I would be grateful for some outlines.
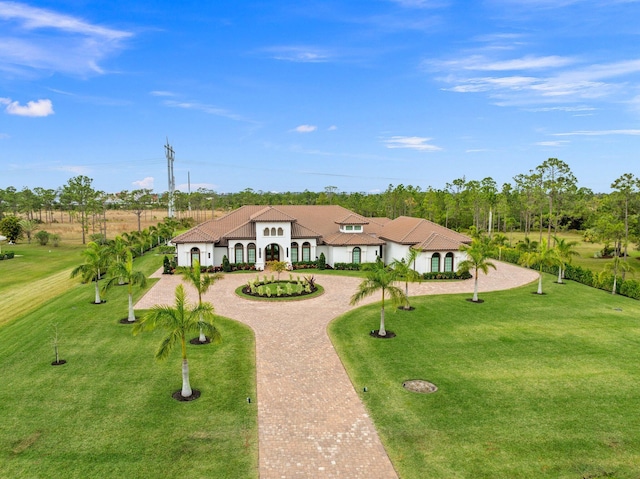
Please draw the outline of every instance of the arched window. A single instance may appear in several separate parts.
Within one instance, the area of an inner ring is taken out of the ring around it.
[[[284,234],[283,228],[279,227],[277,231],[277,235],[279,236],[283,236]]]
[[[196,247],[193,247],[190,251],[191,265],[193,265],[194,261],[198,261],[200,264],[200,249]]]
[[[452,272],[453,270],[453,263],[454,255],[452,252],[448,252],[445,256],[444,261],[444,271],[447,272]]]
[[[354,247],[352,253],[352,263],[358,264],[361,263],[361,248],[359,247]]]
[[[440,270],[440,254],[438,253],[434,253],[431,258],[431,272],[439,272]]]
[[[249,243],[247,247],[247,262],[250,263],[254,264],[256,261],[256,245],[253,243]]]
[[[302,261],[306,262],[310,261],[311,253],[311,246],[309,242],[304,242],[302,245]]]
[[[271,229],[271,236],[276,236],[276,229],[277,228],[273,227]]]
[[[241,243],[237,243],[234,248],[235,252],[235,263],[244,263],[243,246]]]
[[[269,236],[269,228],[265,228],[263,234],[263,236]]]
[[[298,256],[298,244],[297,242],[293,242],[292,244],[291,242],[291,262],[294,263],[298,262],[299,261]]]

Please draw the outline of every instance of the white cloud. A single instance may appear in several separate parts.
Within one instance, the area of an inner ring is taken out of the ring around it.
[[[623,135],[640,136],[640,129],[621,129],[617,130],[582,130],[578,131],[561,133],[556,133],[552,136],[598,136],[619,135]]]
[[[306,125],[300,125],[291,130],[299,133],[308,133],[313,132],[317,130],[317,126],[312,125],[308,125],[304,124]]]
[[[10,137],[10,135],[6,133],[0,133],[0,140],[9,139]]]
[[[219,107],[202,103],[185,101],[165,100],[164,104],[170,107],[195,110],[214,115],[242,122],[255,123],[252,121],[247,119],[240,115]]]
[[[321,63],[329,61],[333,55],[329,51],[315,47],[303,46],[275,46],[264,49],[273,59],[287,61],[305,63]]]
[[[326,130],[331,131],[335,131],[339,128],[335,125],[332,125]]]
[[[534,144],[538,146],[549,147],[560,147],[565,145],[570,142],[569,141],[563,140],[560,140],[556,141],[545,141],[537,142]]]
[[[132,182],[132,185],[138,188],[139,189],[153,189],[154,187],[154,177],[146,177],[141,180],[139,180]]]
[[[99,63],[108,56],[121,50],[123,41],[132,36],[132,33],[93,24],[80,18],[46,9],[34,7],[21,3],[0,1],[0,65],[0,69],[23,75],[30,70],[51,72],[55,71],[80,75],[105,73]]]
[[[45,117],[54,114],[51,100],[47,99],[40,99],[36,101],[29,101],[26,106],[20,105],[18,101],[13,101],[8,98],[0,98],[0,104],[6,105],[5,112],[12,115],[34,117]]]
[[[443,148],[427,143],[433,140],[430,138],[420,137],[394,136],[384,141],[386,147],[392,149],[396,149],[400,148],[405,149],[412,149],[420,151],[439,151]]]
[[[151,90],[150,95],[154,96],[163,97],[170,97],[177,96],[173,93],[168,91],[152,91]]]

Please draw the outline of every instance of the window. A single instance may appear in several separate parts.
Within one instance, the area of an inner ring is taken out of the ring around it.
[[[291,242],[291,262],[293,263],[298,262],[298,244],[297,242],[293,242],[292,244]]]
[[[440,270],[440,254],[435,252],[432,256],[431,261],[431,272],[439,272]]]
[[[253,243],[249,243],[247,247],[247,262],[250,263],[255,263],[256,261],[256,245]]]
[[[452,272],[453,270],[453,262],[454,256],[452,252],[450,252],[445,255],[444,262],[444,271],[447,272]]]
[[[279,236],[283,236],[284,234],[283,228],[279,227],[277,231],[277,235]]]
[[[311,253],[311,246],[309,242],[305,242],[302,246],[302,261],[306,262],[310,261]]]
[[[353,231],[353,225],[346,225],[345,228],[346,231]]]
[[[234,248],[235,252],[235,263],[241,263],[244,261],[243,254],[243,246],[241,243],[237,243]]]
[[[273,227],[271,229],[271,236],[276,236],[276,229],[277,228]]]
[[[269,236],[269,228],[265,228],[263,234],[263,236]]]
[[[354,225],[354,231],[362,231],[362,226],[360,225]]]
[[[200,249],[195,247],[190,250],[191,262],[192,266],[194,262],[194,261],[198,261],[200,263]]]
[[[354,247],[352,253],[352,263],[356,263],[357,264],[361,263],[361,249],[358,247]]]

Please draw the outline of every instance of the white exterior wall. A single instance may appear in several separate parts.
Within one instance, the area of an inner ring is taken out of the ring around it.
[[[219,263],[215,263],[214,245],[211,243],[185,243],[176,245],[177,265],[180,266],[191,267],[191,248],[198,248],[200,251],[200,262],[201,266],[212,266]]]

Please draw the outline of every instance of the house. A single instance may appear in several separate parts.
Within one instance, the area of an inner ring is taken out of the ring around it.
[[[283,205],[275,206],[245,205],[220,218],[207,221],[172,239],[172,243],[176,246],[177,266],[190,266],[195,259],[203,266],[221,266],[225,254],[231,263],[250,263],[260,270],[264,269],[265,263],[273,260],[284,261],[290,264],[302,261],[314,261],[324,252],[327,264],[375,262],[380,257],[386,263],[406,257],[411,246],[421,251],[413,269],[421,273],[435,271],[454,271],[466,255],[459,251],[460,245],[470,243],[471,238],[424,219],[403,216],[392,220],[385,218],[366,218],[340,206],[334,205]]]

